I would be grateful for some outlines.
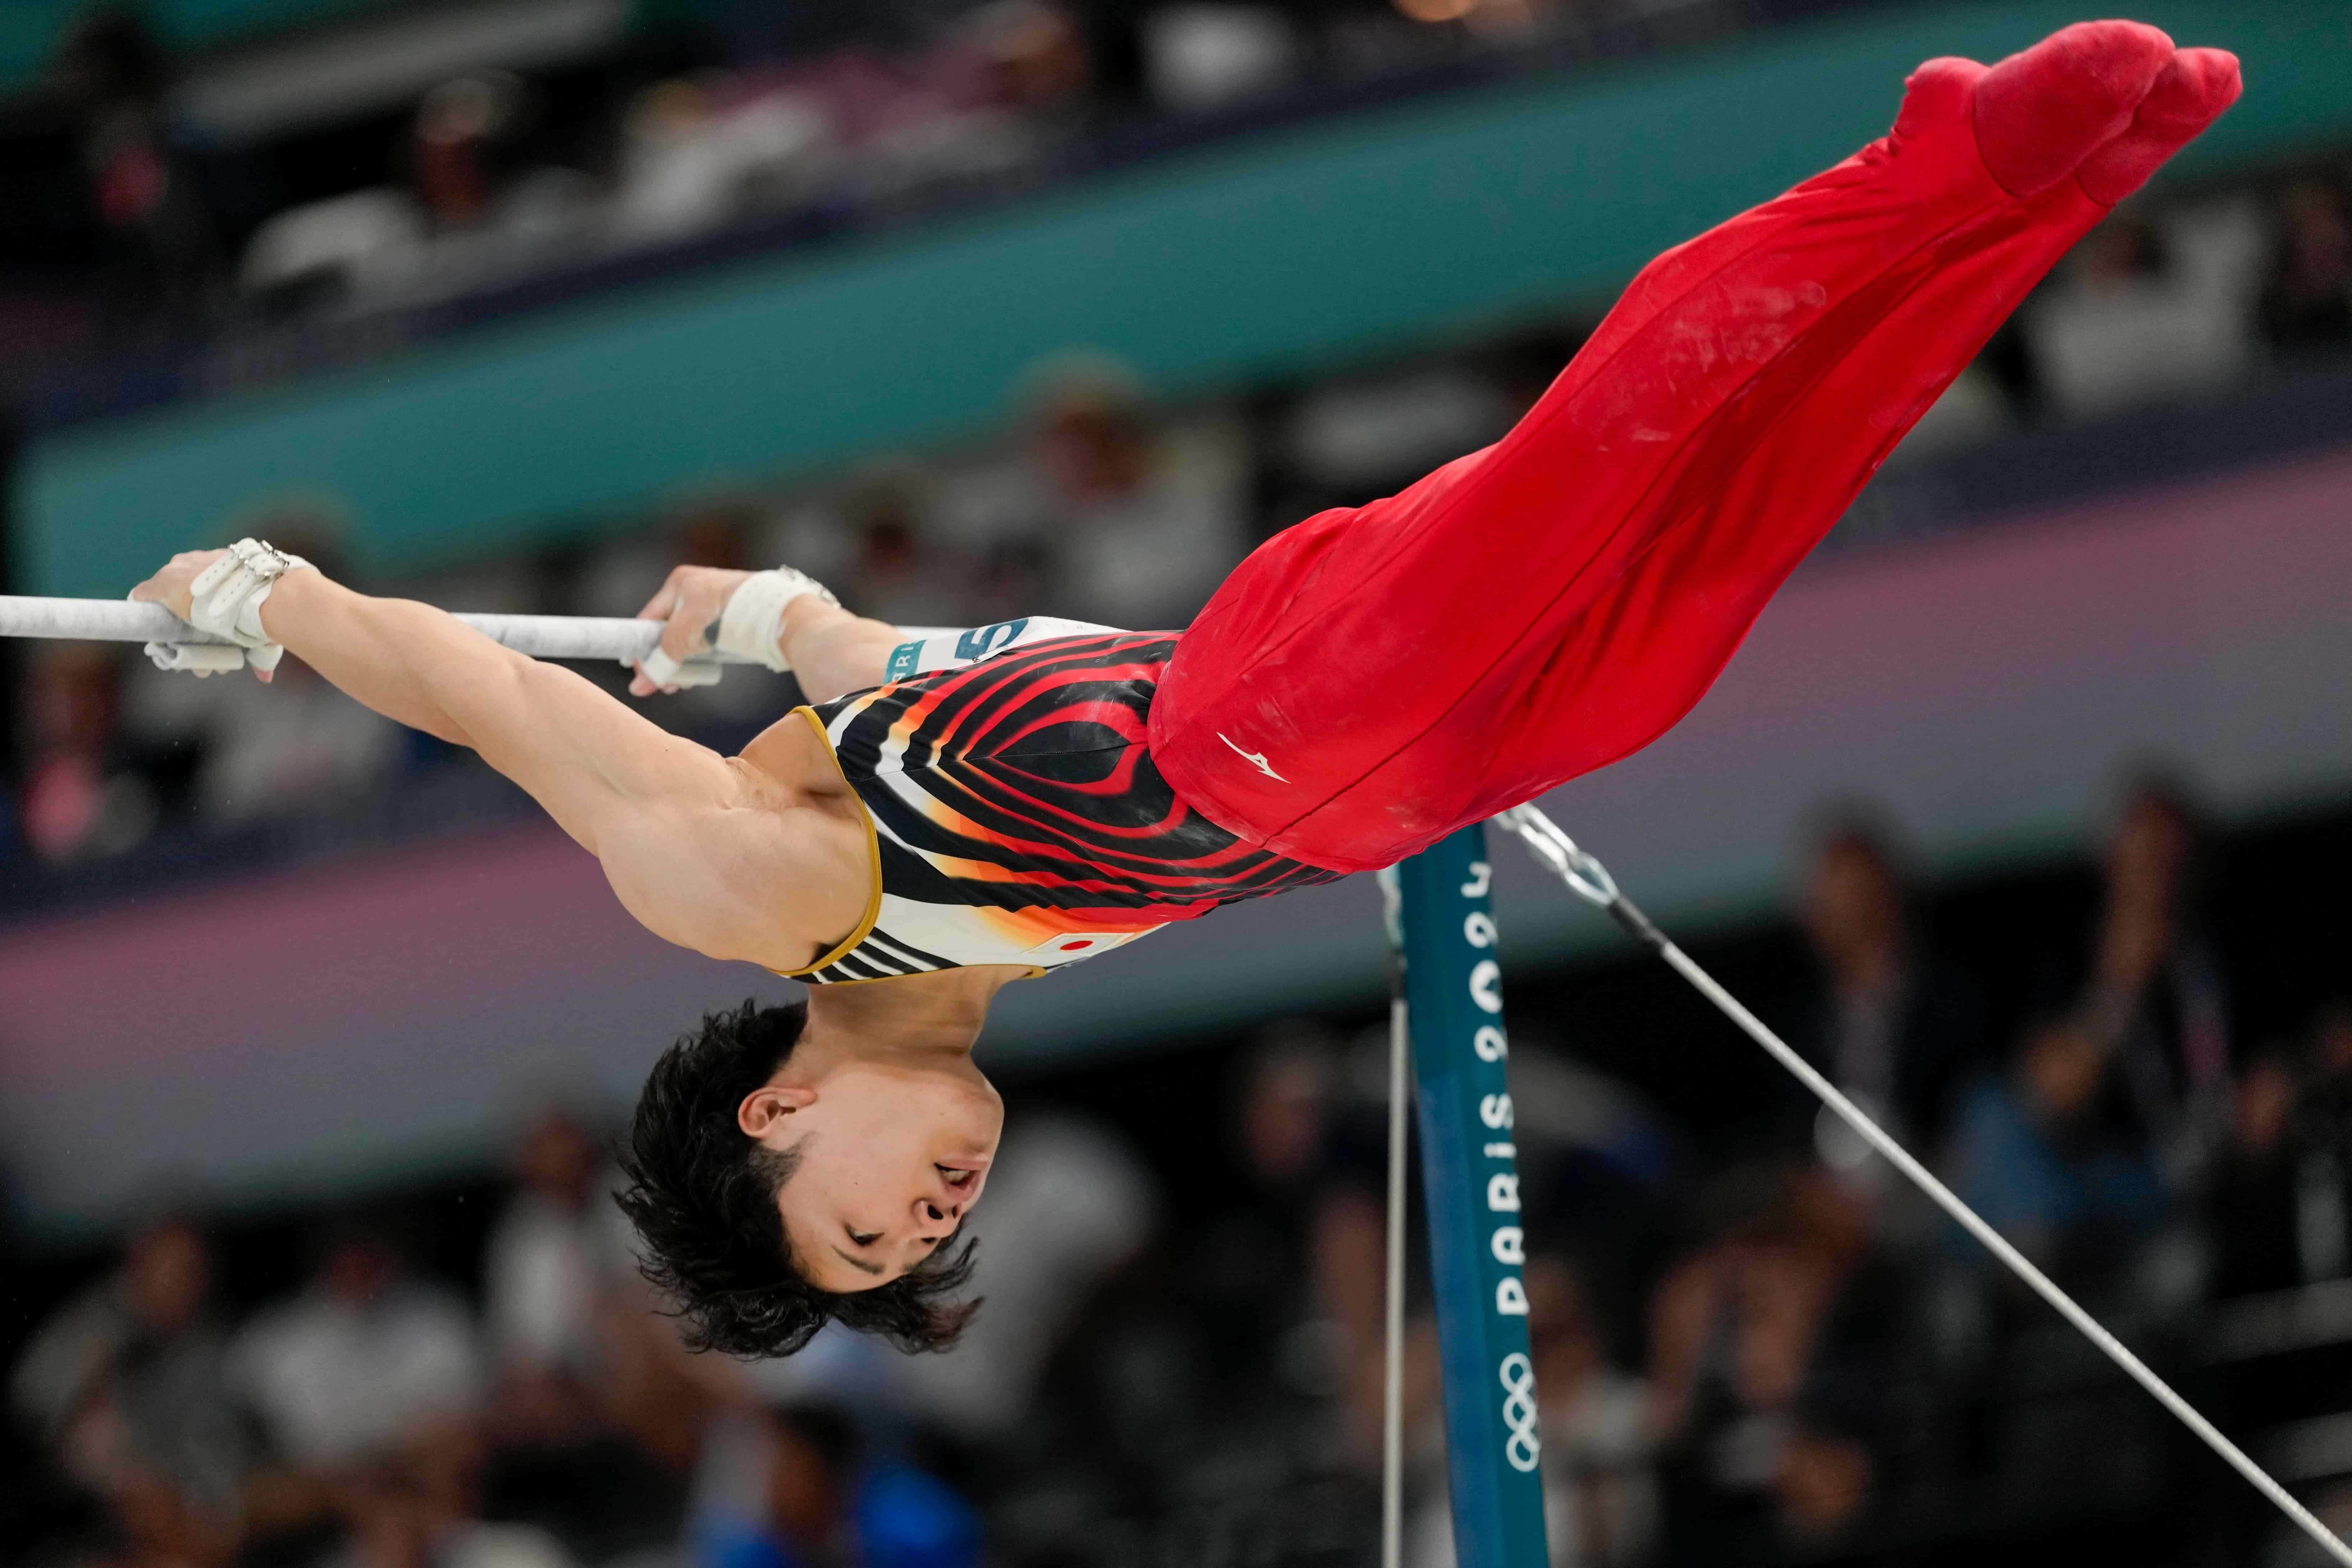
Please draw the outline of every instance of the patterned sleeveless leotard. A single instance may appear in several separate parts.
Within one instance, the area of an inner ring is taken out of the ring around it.
[[[903,644],[890,659],[888,684],[799,711],[824,735],[870,821],[875,893],[860,926],[795,976],[819,984],[880,979],[971,964],[1022,964],[1038,974],[1123,944],[1160,926],[1204,914],[1224,903],[1335,879],[1339,874],[1252,847],[1176,797],[1146,748],[1149,712],[1160,672],[1176,647],[1176,634],[1129,632],[1041,616]]]

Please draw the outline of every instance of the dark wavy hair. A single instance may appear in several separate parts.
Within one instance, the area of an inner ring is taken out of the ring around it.
[[[805,1004],[763,1007],[749,1000],[740,1007],[707,1015],[698,1030],[670,1047],[653,1068],[639,1098],[619,1161],[628,1184],[615,1197],[646,1245],[641,1271],[670,1300],[690,1348],[749,1359],[788,1355],[801,1349],[829,1320],[882,1336],[907,1352],[943,1351],[952,1345],[980,1304],[950,1300],[972,1274],[972,1244],[940,1249],[899,1278],[869,1290],[838,1294],[816,1288],[793,1265],[776,1196],[796,1169],[800,1151],[771,1151],[740,1131],[736,1115],[743,1099],[769,1081],[796,1047],[808,1019]]]

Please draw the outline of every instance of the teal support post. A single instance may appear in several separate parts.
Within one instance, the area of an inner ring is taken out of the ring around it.
[[[1507,1051],[1483,826],[1473,826],[1402,862],[1391,873],[1400,905],[1405,992],[1420,1117],[1424,1190],[1441,1344],[1455,1554],[1461,1568],[1545,1568],[1547,1563],[1537,1413],[1523,1274],[1524,1237],[1506,1065]]]

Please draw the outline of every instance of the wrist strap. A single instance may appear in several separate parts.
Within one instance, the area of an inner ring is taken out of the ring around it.
[[[799,598],[814,595],[836,607],[840,602],[832,592],[811,576],[793,568],[783,567],[753,574],[734,590],[723,611],[714,640],[715,648],[738,658],[759,663],[778,673],[791,669],[781,646],[782,620],[786,606]]]
[[[149,645],[147,651],[161,668],[212,670],[232,668],[241,662],[263,673],[274,670],[283,655],[283,647],[268,638],[259,614],[277,580],[290,572],[314,568],[304,559],[249,537],[236,542],[192,582],[189,623],[198,628],[236,645],[234,649],[205,645]]]
[[[248,537],[234,543],[191,584],[192,605],[189,620],[196,628],[230,640],[249,650],[275,647],[261,626],[260,609],[276,580],[289,572],[310,568],[310,562]]]

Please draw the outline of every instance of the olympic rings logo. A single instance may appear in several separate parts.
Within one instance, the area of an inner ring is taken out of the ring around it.
[[[1539,1461],[1538,1410],[1533,1394],[1534,1378],[1530,1358],[1526,1352],[1514,1352],[1504,1358],[1498,1367],[1499,1381],[1507,1395],[1500,1413],[1511,1432],[1505,1447],[1506,1458],[1514,1468],[1522,1472],[1535,1472]]]

